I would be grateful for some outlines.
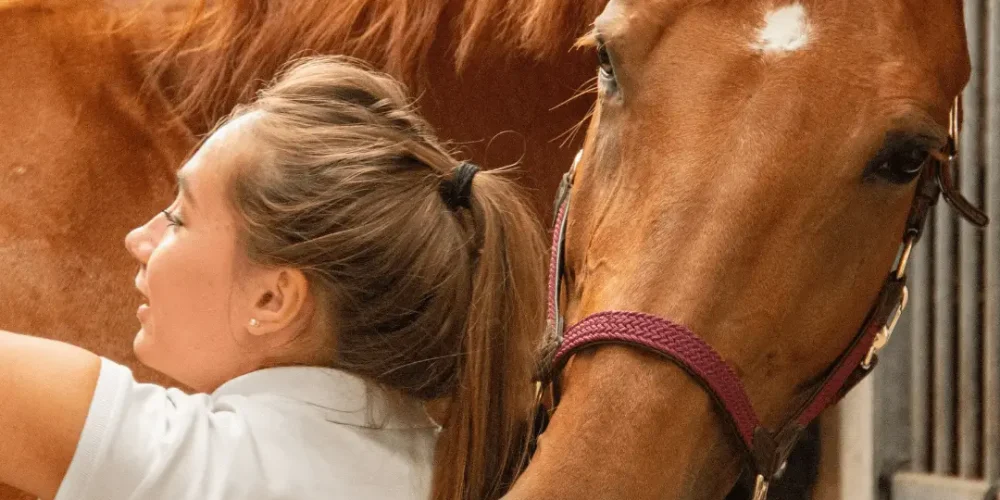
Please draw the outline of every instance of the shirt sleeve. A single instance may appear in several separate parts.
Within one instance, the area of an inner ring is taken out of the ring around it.
[[[247,486],[233,475],[253,477],[256,463],[253,442],[243,417],[231,408],[221,411],[212,408],[212,399],[206,394],[189,395],[179,390],[136,382],[131,370],[102,357],[99,379],[75,454],[54,500],[176,500],[249,498],[249,491],[240,491]]]

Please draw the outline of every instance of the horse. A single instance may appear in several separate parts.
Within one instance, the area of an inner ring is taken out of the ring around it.
[[[838,0],[658,1],[610,0],[580,44],[594,48],[600,90],[579,159],[566,174],[556,205],[550,285],[551,347],[539,375],[540,431],[531,460],[504,499],[721,499],[746,469],[754,499],[764,499],[803,426],[875,368],[878,350],[886,343],[906,301],[906,265],[929,210],[941,195],[970,222],[982,226],[989,221],[954,189],[954,176],[960,93],[971,75],[961,0]]]

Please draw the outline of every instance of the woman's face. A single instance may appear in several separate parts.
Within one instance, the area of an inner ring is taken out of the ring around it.
[[[236,165],[251,159],[250,141],[246,133],[248,116],[233,121],[217,130],[178,172],[179,194],[168,208],[128,234],[124,244],[141,265],[134,283],[147,300],[136,313],[141,326],[134,341],[134,351],[141,362],[199,391],[210,392],[227,380],[255,369],[260,361],[243,341],[247,338],[252,312],[252,298],[240,278],[245,274],[235,271],[246,268],[247,258],[237,243],[236,219],[227,200],[227,187]]]

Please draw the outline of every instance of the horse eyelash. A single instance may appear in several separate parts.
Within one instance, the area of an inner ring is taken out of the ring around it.
[[[592,30],[579,38],[577,40],[574,45],[577,48],[596,48],[601,42],[601,37],[595,29]]]

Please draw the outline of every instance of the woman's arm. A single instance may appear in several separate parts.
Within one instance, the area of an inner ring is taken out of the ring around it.
[[[7,332],[0,330],[0,481],[42,498],[54,498],[73,457],[89,410],[100,371],[101,363],[98,356],[86,350],[65,343]]]

